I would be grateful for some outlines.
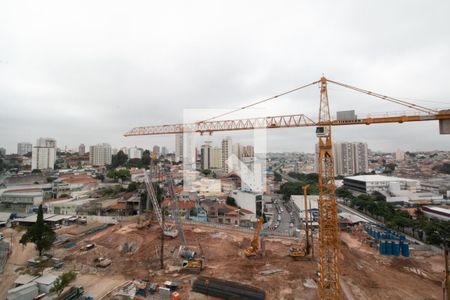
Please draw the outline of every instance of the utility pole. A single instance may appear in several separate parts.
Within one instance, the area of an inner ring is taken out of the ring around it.
[[[306,245],[306,253],[308,256],[310,252],[309,233],[309,227],[308,220],[309,222],[308,215],[309,213],[307,203],[307,190],[309,186],[310,185],[304,185],[303,188],[304,200],[305,218],[305,227]]]
[[[160,259],[160,265],[161,269],[164,269],[164,237],[165,219],[165,210],[163,207],[162,212],[162,221],[161,238],[161,242]]]

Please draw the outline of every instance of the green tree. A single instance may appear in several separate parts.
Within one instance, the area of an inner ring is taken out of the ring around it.
[[[69,285],[69,283],[76,279],[77,274],[75,272],[71,271],[67,272],[66,272],[60,275],[56,280],[53,287],[50,290],[50,292],[54,292],[58,293],[58,296],[63,291],[65,287]]]
[[[441,165],[437,165],[433,167],[433,170],[435,170],[441,173],[448,174],[450,174],[450,163],[444,163]]]
[[[146,167],[148,167],[150,165],[151,161],[151,155],[149,150],[145,150],[143,153],[142,158],[142,165]]]
[[[131,177],[130,171],[126,169],[121,169],[119,170],[109,170],[107,173],[107,177],[112,178],[117,180],[118,179],[125,180]]]
[[[132,192],[137,190],[138,186],[136,182],[133,182],[129,183],[129,184],[127,188],[127,192]]]
[[[128,168],[133,168],[131,167],[138,168],[142,168],[143,166],[142,160],[138,158],[134,158],[129,160],[128,161],[126,164],[127,169]]]
[[[104,181],[105,177],[103,174],[98,174],[97,173],[96,178],[102,182]]]
[[[46,178],[48,184],[49,183],[50,183],[54,181],[55,180],[57,179],[54,177],[49,176],[49,177]]]
[[[346,199],[350,199],[354,196],[353,195],[347,188],[343,187],[338,187],[335,192],[337,197]]]
[[[202,169],[201,172],[203,175],[208,176],[211,174],[211,170],[209,169]]]
[[[43,212],[42,204],[38,209],[37,219],[35,224],[28,228],[27,232],[21,237],[20,243],[25,245],[30,242],[34,243],[36,248],[39,252],[39,256],[42,256],[43,251],[50,249],[52,245],[56,238],[56,234],[48,224],[44,223]]]
[[[231,206],[238,207],[236,202],[235,198],[228,196],[226,199],[226,204]]]
[[[128,157],[121,149],[117,154],[112,156],[111,168],[112,167],[114,169],[120,166],[124,166],[126,163],[128,159]]]
[[[280,173],[276,172],[274,172],[274,181],[277,182],[281,182],[282,180],[282,175],[281,177]]]

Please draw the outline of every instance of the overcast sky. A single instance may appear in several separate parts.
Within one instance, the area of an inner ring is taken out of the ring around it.
[[[233,109],[319,79],[323,74],[331,79],[408,100],[429,107],[450,107],[450,1],[301,1],[60,1],[25,1],[11,0],[0,2],[0,147],[7,148],[8,153],[16,152],[17,142],[26,141],[34,143],[38,137],[54,137],[61,148],[108,142],[114,147],[138,145],[147,148],[157,144],[174,147],[174,136],[123,137],[124,133],[134,126],[181,123],[185,109],[201,109],[198,119],[210,116],[217,109]],[[340,127],[333,130],[334,141],[364,141],[374,150],[450,150],[450,135],[439,135],[437,122]],[[320,90],[315,86],[302,91],[255,107],[250,111],[229,116],[236,117],[304,113],[317,120]],[[332,112],[354,108],[357,114],[402,111],[403,107],[330,85],[329,93]],[[313,127],[277,130],[268,130],[268,151],[313,151],[316,140]],[[252,135],[229,133],[234,140],[250,144]],[[226,134],[216,134],[212,139],[220,140]]]

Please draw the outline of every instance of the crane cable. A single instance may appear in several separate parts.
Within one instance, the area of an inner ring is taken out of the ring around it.
[[[243,110],[256,105],[275,99],[286,95],[297,91],[313,85],[318,83],[321,81],[314,81],[314,82],[298,87],[282,93],[276,95],[268,98],[263,99],[259,101],[253,103],[233,110],[225,113],[220,114],[216,116],[197,122],[197,124],[206,122],[228,115],[234,113],[238,111]]]
[[[372,96],[388,101],[404,106],[418,110],[424,112],[428,114],[434,114],[438,113],[438,111],[433,109],[428,108],[402,100],[388,96],[366,90],[335,81],[328,79],[327,78],[327,82],[329,82],[349,89],[366,94]]]

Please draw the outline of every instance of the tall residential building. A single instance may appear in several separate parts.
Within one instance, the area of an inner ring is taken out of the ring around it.
[[[19,142],[17,146],[17,154],[20,155],[24,155],[30,152],[32,152],[32,144],[27,142]]]
[[[222,169],[223,165],[222,164],[222,149],[218,147],[213,147],[211,150],[211,168],[214,169]]]
[[[41,170],[50,169],[54,169],[54,166],[56,158],[56,140],[49,138],[39,138],[36,143],[32,150],[32,170],[37,169]]]
[[[176,162],[184,160],[183,159],[183,134],[176,134],[175,137],[175,160]]]
[[[111,164],[112,154],[112,150],[110,145],[105,143],[101,144],[95,145],[94,146],[90,146],[89,157],[89,161],[91,165],[98,166],[103,166]]]
[[[251,145],[246,145],[248,146],[243,146],[242,149],[242,157],[254,157],[254,147]]]
[[[142,148],[138,148],[135,146],[136,147],[129,148],[128,151],[128,159],[141,159],[143,154],[143,150]]]
[[[211,142],[204,142],[206,143],[201,146],[200,159],[201,169],[211,169],[212,161],[212,155],[211,150],[212,150],[211,146]]]
[[[405,154],[404,151],[403,151],[399,149],[397,149],[395,155],[396,160],[399,161],[403,161],[404,159]]]
[[[154,145],[153,148],[153,154],[157,156],[155,157],[159,157],[160,153],[160,147],[158,145]]]
[[[80,144],[78,150],[78,154],[81,156],[85,155],[85,146],[84,144]]]
[[[360,173],[364,173],[368,172],[368,153],[367,143],[355,142],[353,143],[335,143],[334,146],[335,170],[335,174],[340,175],[352,175]]]
[[[240,144],[238,143],[232,145],[232,153],[239,159],[243,158],[242,157],[242,148]]]
[[[369,171],[368,166],[368,148],[367,143],[357,142],[358,143],[353,143],[354,158],[355,168],[355,172],[358,173],[366,173]]]
[[[164,145],[161,149],[161,155],[166,156],[168,153],[168,151],[166,147]]]
[[[222,169],[227,173],[229,172],[229,168],[227,162],[228,162],[228,158],[232,155],[232,142],[231,137],[226,137],[226,138],[222,140]]]

